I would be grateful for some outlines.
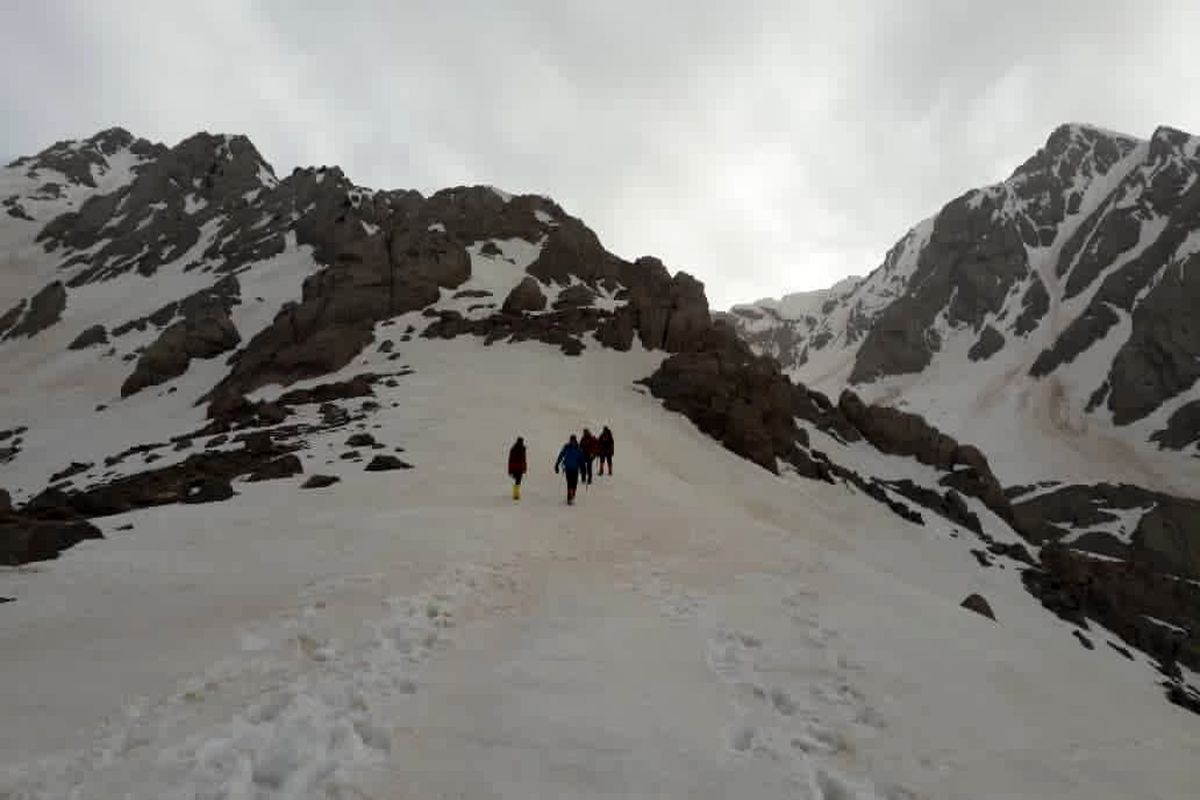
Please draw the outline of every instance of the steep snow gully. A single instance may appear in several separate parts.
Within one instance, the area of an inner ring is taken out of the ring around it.
[[[17,798],[584,797],[1186,797],[1194,789],[1200,734],[1193,715],[1164,703],[1140,664],[1085,649],[1022,590],[1015,570],[978,571],[967,543],[945,528],[912,526],[839,488],[766,473],[726,452],[633,386],[662,356],[597,350],[569,360],[538,342],[488,348],[472,338],[403,347],[413,371],[383,402],[376,439],[402,443],[416,470],[356,477],[327,489],[302,491],[294,484],[242,484],[236,497],[218,506],[162,507],[102,520],[108,541],[81,544],[55,561],[4,572],[1,586],[22,599],[4,608],[0,795]],[[599,480],[569,509],[549,464],[564,433],[590,421],[610,423],[619,436],[615,477]],[[518,432],[530,443],[533,470],[520,505],[511,503],[502,471],[505,448]],[[337,474],[352,467],[336,457],[344,431],[301,453],[307,467]],[[973,590],[989,597],[999,624],[957,607]]]

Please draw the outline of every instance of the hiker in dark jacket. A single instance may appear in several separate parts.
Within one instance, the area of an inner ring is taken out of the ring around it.
[[[580,441],[580,445],[584,459],[581,469],[581,478],[584,483],[588,485],[592,484],[592,472],[593,462],[599,452],[599,446],[597,438],[591,433],[589,429],[584,428]]]
[[[599,468],[599,474],[603,476],[606,463],[608,468],[608,473],[611,478],[612,472],[612,462],[614,451],[614,441],[612,433],[608,426],[605,426],[597,440],[598,454],[600,463]]]
[[[584,460],[583,453],[575,435],[571,434],[569,441],[562,448],[555,463],[555,473],[559,473],[560,465],[565,473],[567,486],[567,502],[570,506],[574,501],[580,469]]]
[[[518,437],[509,452],[508,461],[508,473],[512,478],[514,482],[512,495],[514,501],[520,500],[520,486],[523,476],[527,470],[526,451],[523,437]]]

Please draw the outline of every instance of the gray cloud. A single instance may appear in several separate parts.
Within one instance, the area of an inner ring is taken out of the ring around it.
[[[427,191],[453,184],[482,182],[550,195],[594,227],[608,246],[627,258],[650,252],[706,281],[714,306],[831,283],[845,274],[868,271],[908,227],[966,189],[1000,179],[1037,148],[1060,121],[1087,121],[1145,137],[1160,123],[1200,132],[1200,107],[1194,98],[1200,62],[1191,55],[1191,32],[1200,28],[1200,8],[1193,3],[1071,2],[945,3],[938,0],[822,3],[592,2],[529,0],[513,11],[492,2],[361,2],[323,3],[211,1],[201,4],[125,0],[40,3],[17,1],[0,6],[0,153],[23,154],[118,123],[140,135],[171,143],[199,129],[247,133],[282,173],[299,164],[340,164],[357,182],[382,188],[411,187]]]

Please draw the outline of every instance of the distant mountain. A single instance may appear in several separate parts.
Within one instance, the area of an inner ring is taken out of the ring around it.
[[[965,193],[908,232],[868,277],[819,293],[735,307],[730,313],[741,335],[758,351],[775,356],[792,377],[831,393],[850,385],[869,400],[902,406],[985,448],[1002,478],[1013,483],[1051,477],[1087,480],[1126,479],[1200,495],[1200,161],[1200,139],[1164,126],[1145,141],[1083,125],[1064,125],[1004,182]]]

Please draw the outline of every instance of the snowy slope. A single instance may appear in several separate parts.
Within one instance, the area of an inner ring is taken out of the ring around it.
[[[910,231],[867,278],[826,291],[818,309],[763,301],[730,312],[744,337],[758,350],[775,356],[794,378],[834,396],[848,385],[869,401],[899,405],[985,450],[1002,480],[1009,484],[1041,480],[1126,481],[1194,497],[1200,484],[1200,439],[1194,422],[1200,402],[1200,344],[1195,335],[1200,288],[1195,279],[1198,243],[1195,211],[1200,207],[1200,139],[1163,127],[1144,141],[1077,124],[1056,129],[1046,146],[1004,182],[965,194]]]
[[[908,525],[838,486],[773,477],[729,454],[631,386],[660,356],[591,350],[569,361],[541,343],[485,348],[475,339],[414,343],[401,350],[414,372],[381,399],[379,440],[403,445],[416,470],[372,477],[335,458],[345,432],[303,453],[307,465],[348,479],[328,490],[300,491],[294,482],[238,486],[239,496],[221,506],[167,507],[103,520],[111,540],[77,546],[56,562],[2,574],[0,590],[21,598],[4,609],[0,788],[16,797],[260,797],[533,796],[1178,798],[1191,792],[1200,733],[1193,716],[1162,702],[1144,668],[1101,646],[1089,652],[1022,591],[1015,570],[978,571],[965,543],[935,529]],[[564,431],[604,420],[618,433],[617,476],[599,481],[568,509],[549,465]],[[533,469],[521,505],[512,504],[501,472],[504,450],[516,432],[527,437]],[[957,607],[971,590],[991,599],[999,625]],[[354,369],[385,366],[380,354]]]
[[[798,459],[741,460],[651,395],[642,380],[683,354],[704,359],[706,343],[743,345],[710,319],[701,284],[648,258],[626,263],[606,251],[591,231],[546,198],[462,186],[430,196],[359,188],[336,169],[299,169],[280,180],[245,137],[199,134],[168,150],[117,130],[53,147],[0,173],[21,213],[0,215],[1,279],[0,369],[22,378],[0,388],[0,488],[0,546],[55,520],[85,517],[106,535],[0,572],[0,713],[0,798],[631,797],[1184,797],[1194,783],[1199,718],[1163,699],[1163,675],[1196,686],[1169,651],[1176,622],[1149,620],[1162,635],[1131,653],[1104,628],[1061,621],[1021,581],[1053,578],[989,488],[983,456],[952,444],[951,464],[887,454],[809,394],[804,415],[775,366],[751,363],[747,376],[782,388],[791,446],[839,473],[808,481]],[[844,315],[848,332],[904,294],[934,233],[932,221],[917,229],[871,277],[770,306],[776,318]],[[609,423],[617,436],[616,476],[600,479],[569,509],[550,465],[567,432]],[[517,434],[529,442],[531,469],[520,504],[510,500],[504,455]],[[1125,547],[1162,504],[1139,496],[1117,514]],[[813,357],[831,372],[853,370],[855,350],[832,348]],[[959,606],[973,592],[990,600],[996,622]],[[964,349],[946,312],[941,359]],[[900,426],[937,450],[940,434],[911,421]],[[755,416],[750,401],[729,411],[733,427]],[[1165,619],[1190,621],[1183,591]],[[1042,485],[1023,488],[1022,502],[1056,492]],[[1064,522],[1071,542],[1096,531]],[[1104,200],[1089,189],[1078,216]],[[66,189],[45,189],[52,170]],[[1132,311],[1114,337],[1136,327]],[[304,489],[318,475],[337,483]]]

